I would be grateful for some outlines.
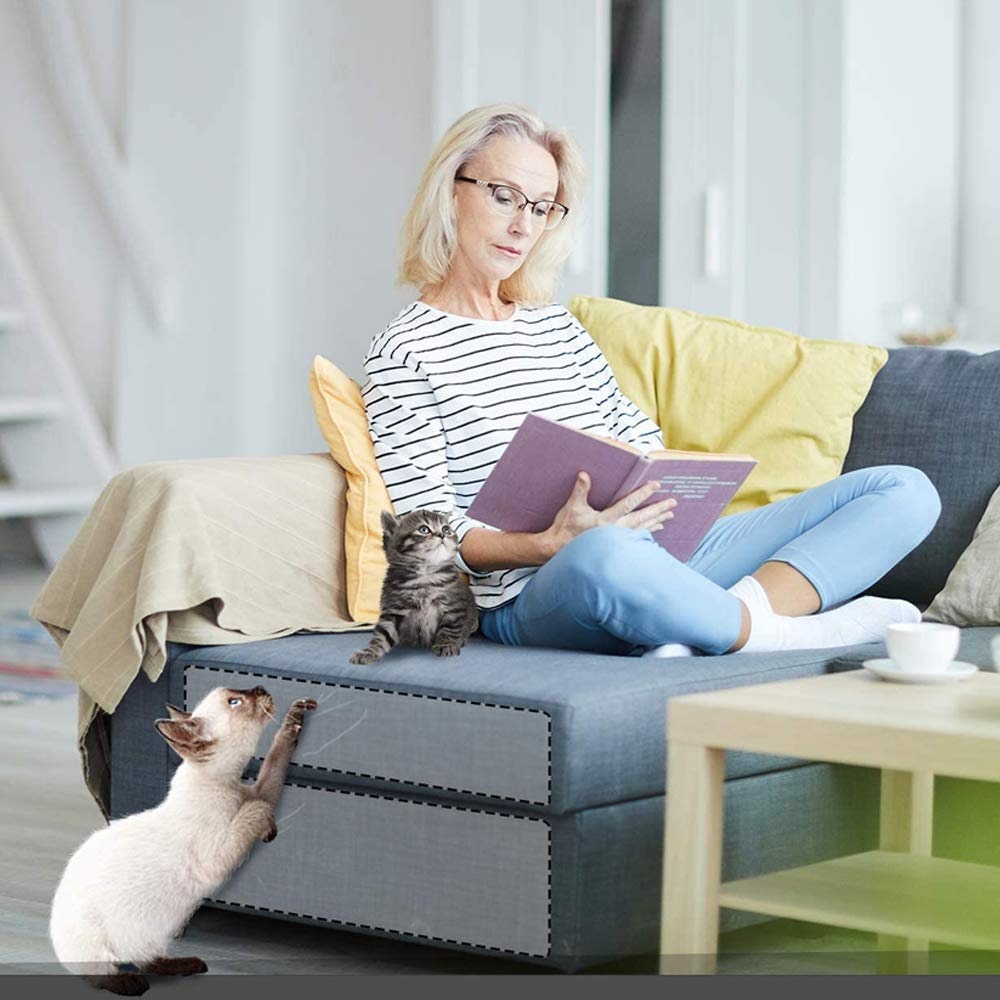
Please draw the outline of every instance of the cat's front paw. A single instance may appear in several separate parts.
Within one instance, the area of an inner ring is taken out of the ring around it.
[[[355,653],[350,656],[349,661],[355,664],[370,664],[375,662],[380,658],[378,654],[368,649],[364,649]]]
[[[297,734],[301,729],[306,711],[314,711],[317,707],[316,699],[306,698],[296,700],[288,710],[285,720],[286,726],[291,726]]]
[[[282,724],[283,737],[296,745],[303,726],[304,715],[305,711],[314,711],[317,707],[316,699],[306,698],[296,700],[287,712]]]
[[[460,654],[462,645],[450,643],[435,644],[432,648],[436,656],[456,656]]]

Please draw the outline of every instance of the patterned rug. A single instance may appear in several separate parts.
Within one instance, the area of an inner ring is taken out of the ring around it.
[[[53,699],[75,696],[78,685],[64,672],[57,644],[42,625],[34,621],[26,610],[0,611],[0,705],[20,702],[35,698]]]

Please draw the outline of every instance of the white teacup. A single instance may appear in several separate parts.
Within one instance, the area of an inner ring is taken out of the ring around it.
[[[889,655],[896,667],[913,672],[932,672],[945,669],[954,661],[960,645],[960,630],[957,626],[941,623],[920,622],[916,623],[893,624],[888,626],[886,640]]]

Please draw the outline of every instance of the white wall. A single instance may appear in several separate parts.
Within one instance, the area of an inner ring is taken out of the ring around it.
[[[1000,4],[995,0],[964,0],[963,57],[965,101],[963,107],[960,202],[961,222],[959,233],[960,296],[968,311],[970,336],[1000,345],[1000,297],[997,278],[1000,255],[1000,86],[1000,60],[996,57],[1000,42]]]
[[[958,0],[845,0],[844,15],[843,139],[840,256],[840,333],[845,339],[894,344],[893,332],[884,328],[883,307],[896,302],[950,303],[955,296],[958,189],[959,30],[961,9]]]
[[[137,310],[89,181],[51,100],[29,27],[28,0],[6,0],[0,11],[0,181],[85,387],[127,465],[155,458],[320,449],[304,381],[311,356],[323,352],[358,379],[362,349],[414,291],[393,287],[399,227],[426,156],[455,107],[442,98],[456,69],[464,89],[459,100],[537,99],[545,115],[568,124],[587,141],[593,189],[600,192],[602,105],[607,69],[598,0],[515,4],[519,19],[563,24],[561,49],[573,56],[562,79],[491,40],[481,6],[473,49],[442,49],[436,65],[429,57],[442,12],[469,9],[432,0],[296,0],[220,0],[208,5],[186,0],[75,0],[74,9],[101,103],[128,156],[131,176],[169,238],[168,247],[185,280],[180,323],[165,335],[151,334]],[[725,6],[742,13],[742,36],[715,33],[686,51],[695,64],[714,68],[704,79],[668,63],[675,79],[723,81],[732,116],[737,84],[758,100],[743,105],[749,134],[743,175],[745,220],[743,254],[746,270],[739,310],[697,296],[668,295],[671,304],[730,311],[744,318],[825,336],[841,294],[855,299],[836,329],[850,335],[878,337],[875,302],[891,294],[851,255],[823,268],[827,226],[841,224],[827,192],[840,181],[836,143],[826,151],[817,142],[816,107],[841,120],[837,101],[845,101],[848,183],[860,186],[863,208],[845,209],[845,230],[862,250],[888,219],[904,231],[919,217],[909,255],[924,268],[948,243],[949,194],[947,141],[950,75],[924,70],[952,51],[955,9],[964,13],[965,111],[961,168],[960,286],[981,334],[1000,337],[1000,305],[992,289],[998,247],[1000,73],[994,55],[1000,36],[1000,4],[992,0],[849,0],[745,0],[708,6],[697,0],[668,0],[668,6],[704,18]],[[863,62],[842,95],[825,93],[816,66],[836,59],[829,24],[816,28],[817,13],[834,22],[850,10],[843,32],[848,57]],[[902,107],[865,107],[866,73],[888,73],[898,95],[929,110],[916,118]],[[936,183],[904,193],[895,189],[899,157],[939,160]],[[602,291],[601,263],[583,249],[563,291]],[[732,49],[717,50],[726,38],[759,54],[742,82],[724,70]],[[675,124],[669,143],[684,153],[681,172],[664,161],[674,183],[704,153]],[[941,21],[916,48],[899,43],[900,26],[927,17]],[[718,121],[718,108],[704,90],[685,106],[708,122]],[[889,191],[885,205],[863,193],[874,181]],[[799,174],[799,140],[815,152]],[[871,142],[898,162],[889,172]],[[686,262],[667,268],[671,280],[682,278]],[[794,250],[796,229],[805,235],[801,258]],[[697,200],[686,225],[698,232]],[[806,106],[806,136],[794,111]],[[739,168],[739,155],[723,143],[724,154]],[[780,202],[758,196],[765,185]],[[945,123],[928,129],[929,112]],[[934,291],[929,276],[918,292]],[[696,267],[700,247],[687,251]]]
[[[431,71],[425,48],[413,40],[430,36],[430,3],[364,2],[221,0],[209,5],[192,0],[146,0],[132,9],[130,88],[126,152],[131,176],[150,199],[180,270],[181,316],[166,338],[149,333],[129,290],[125,291],[118,359],[116,441],[126,465],[164,457],[284,453],[323,449],[306,388],[312,356],[320,352],[359,381],[366,344],[415,293],[394,287],[399,228],[430,145]]]
[[[607,0],[506,0],[501,7],[486,0],[434,0],[435,88],[434,141],[463,112],[483,104],[510,100],[530,107],[551,125],[567,128],[581,148],[588,174],[583,204],[574,208],[575,249],[561,277],[555,298],[565,304],[573,294],[604,295],[607,283],[608,195],[606,166],[609,124],[610,18]]]
[[[743,95],[746,107],[742,229],[735,265],[742,270],[738,299],[734,300],[735,314],[752,322],[764,322],[780,328],[799,330],[804,322],[803,282],[807,261],[801,251],[806,221],[804,213],[808,187],[807,162],[803,156],[807,124],[807,94],[806,6],[799,0],[750,0],[746,28],[747,64]]]
[[[829,172],[831,155],[839,155],[831,137],[839,137],[840,25],[839,0],[664,0],[663,148],[663,200],[661,208],[660,303],[821,336],[834,336],[829,308],[812,309],[816,298],[829,298],[831,226],[837,225],[838,174]],[[825,229],[816,248],[809,241],[817,228]]]
[[[208,5],[185,0],[74,0],[75,19],[98,98],[126,155],[129,172],[179,274],[182,292],[178,322],[165,336],[150,331],[134,299],[88,176],[52,99],[32,33],[27,0],[5,0],[0,14],[0,183],[89,397],[126,466],[158,458],[321,450],[305,382],[312,355],[323,353],[357,379],[366,342],[412,297],[412,290],[393,287],[400,223],[431,143],[430,0],[397,4],[389,0],[306,0],[281,5],[265,0],[222,0]]]
[[[321,449],[305,381],[313,354],[323,353],[360,381],[363,349],[417,290],[395,286],[399,229],[427,156],[439,136],[442,84],[455,58],[445,47],[434,64],[434,0],[295,0],[220,0],[208,5],[190,0],[74,0],[73,10],[96,92],[120,145],[132,187],[159,236],[180,292],[176,322],[163,333],[148,328],[70,134],[60,119],[30,33],[29,0],[10,0],[0,8],[0,180],[85,387],[125,467],[163,458],[272,453]],[[588,0],[585,18],[577,0],[547,0],[543,10],[522,0],[517,11],[538,58],[526,61],[520,40],[501,47],[485,13],[477,23],[478,79],[449,110],[458,113],[475,103],[510,98],[535,104],[545,116],[574,130],[591,168],[591,206],[561,294],[603,291],[605,239],[603,146],[606,141],[607,27],[600,0]],[[438,7],[440,24],[469,5]],[[512,61],[521,50],[521,72],[512,75]]]
[[[707,313],[738,315],[742,313],[742,259],[733,234],[742,231],[743,200],[741,161],[744,145],[742,125],[744,110],[739,102],[745,90],[738,74],[746,61],[736,54],[746,37],[747,7],[745,3],[704,3],[700,0],[665,0],[663,93],[662,158],[663,185],[661,203],[660,252],[660,299],[663,304]],[[720,251],[714,265],[706,267],[706,228],[713,228]],[[706,227],[707,198],[714,195],[716,225]]]
[[[818,336],[892,344],[894,332],[884,327],[884,307],[895,302],[951,303],[957,294],[961,31],[961,0],[716,0],[665,0],[664,191],[661,237],[661,302]],[[995,31],[974,58],[986,62],[999,37]],[[970,253],[989,260],[988,239],[983,238]],[[979,197],[986,197],[985,172],[975,167]],[[715,204],[714,224],[707,217],[706,204]],[[711,261],[706,260],[706,247],[718,248]]]

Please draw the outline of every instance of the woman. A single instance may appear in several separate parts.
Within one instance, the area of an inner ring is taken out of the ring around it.
[[[585,472],[546,532],[503,532],[466,517],[465,512],[528,410],[647,449],[665,447],[659,429],[622,395],[596,343],[564,307],[551,302],[559,270],[571,251],[571,213],[582,202],[583,162],[575,142],[524,108],[505,104],[474,109],[453,123],[429,161],[404,227],[400,280],[421,292],[372,342],[364,362],[368,379],[363,392],[378,463],[397,514],[429,507],[450,512],[460,544],[459,565],[471,577],[484,637],[507,644],[559,647],[626,655],[669,655],[827,647],[882,639],[888,623],[920,620],[919,610],[906,602],[867,597],[844,603],[871,585],[926,537],[941,511],[937,493],[923,472],[904,465],[858,470],[791,498],[719,520],[685,565],[654,542],[651,532],[672,516],[670,499],[636,509],[657,487],[650,483],[601,512],[590,507]]]

